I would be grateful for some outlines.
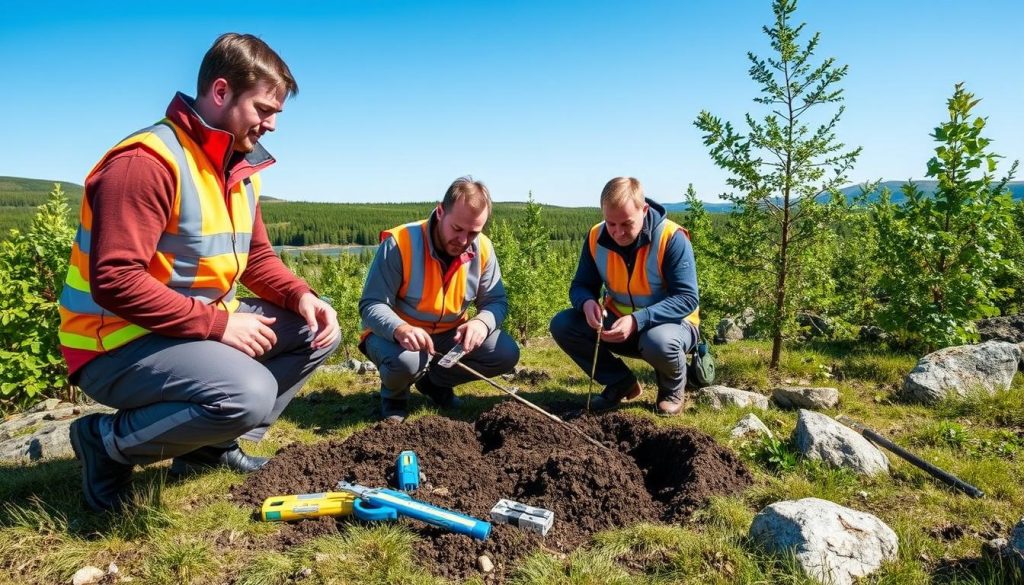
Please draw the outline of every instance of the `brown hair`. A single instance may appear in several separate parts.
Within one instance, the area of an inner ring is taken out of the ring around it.
[[[252,34],[226,33],[217,38],[205,55],[200,67],[197,84],[198,96],[203,96],[209,91],[214,81],[219,78],[224,78],[234,93],[242,93],[256,86],[259,82],[264,81],[275,87],[286,89],[286,96],[298,94],[298,86],[288,67],[281,57],[262,40]]]
[[[486,210],[489,216],[491,211],[491,197],[488,189],[481,181],[476,181],[470,176],[465,176],[457,179],[452,183],[446,192],[441,204],[442,208],[445,212],[450,212],[456,202],[462,201],[475,211]]]
[[[602,191],[600,198],[601,207],[610,206],[614,208],[619,208],[624,206],[628,202],[632,202],[639,207],[643,206],[645,202],[644,190],[640,182],[636,178],[628,177],[618,177],[611,180],[607,183]]]

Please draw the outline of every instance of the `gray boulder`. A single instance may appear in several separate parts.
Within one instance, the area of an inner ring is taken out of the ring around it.
[[[902,396],[906,400],[931,404],[950,397],[965,397],[975,392],[994,394],[1009,387],[1021,361],[1022,348],[1015,344],[1001,341],[990,341],[975,345],[968,345],[945,348],[924,356],[905,379],[902,388]]]
[[[804,408],[818,410],[837,407],[839,400],[839,394],[838,389],[830,387],[779,386],[773,390],[772,398],[779,407],[786,408]]]
[[[360,362],[356,373],[363,374],[372,373],[377,372],[377,368],[372,361],[367,360],[367,361]]]
[[[760,436],[771,438],[773,435],[769,428],[753,413],[749,413],[739,421],[735,427],[731,430],[730,435],[733,438],[759,437]]]
[[[793,437],[793,442],[796,447],[805,457],[821,460],[833,466],[849,468],[863,475],[887,474],[889,467],[888,459],[882,452],[860,434],[825,415],[807,410],[800,410],[796,427]]]
[[[872,325],[861,326],[858,332],[858,340],[863,343],[874,344],[884,342],[889,340],[890,336],[887,332],[880,327]]]
[[[833,335],[834,329],[832,322],[828,318],[806,311],[799,311],[796,315],[796,320],[798,325],[806,330],[805,336],[809,338],[830,337]]]
[[[716,327],[715,343],[727,343],[741,340],[749,336],[748,328],[754,323],[756,316],[754,310],[748,307],[744,309],[741,314],[727,316],[721,320]]]
[[[721,385],[714,385],[697,390],[697,401],[711,405],[713,409],[718,410],[730,405],[738,407],[753,407],[763,409],[769,409],[768,397],[758,393],[741,390]]]
[[[714,339],[716,343],[728,343],[738,341],[743,339],[744,335],[743,329],[737,324],[734,318],[727,317],[720,320],[716,327],[716,333]]]
[[[989,318],[980,320],[975,323],[982,342],[993,340],[1014,343],[1024,343],[1024,314],[1004,316]]]
[[[27,412],[15,415],[0,423],[0,461],[18,463],[23,463],[73,457],[68,431],[71,422],[80,416],[94,412],[113,412],[113,409],[96,404],[88,405],[76,405],[50,400],[35,407]]]
[[[852,585],[856,579],[870,575],[879,569],[884,562],[894,560],[898,551],[898,540],[895,532],[878,518],[870,514],[843,507],[828,501],[815,498],[806,498],[801,500],[778,502],[767,507],[757,514],[749,530],[751,540],[770,552],[780,555],[793,554],[797,562],[807,575],[822,582],[837,585]]]

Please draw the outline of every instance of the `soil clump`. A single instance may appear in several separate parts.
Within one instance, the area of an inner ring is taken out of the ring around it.
[[[584,544],[594,532],[644,522],[681,522],[712,495],[736,493],[752,483],[751,474],[732,452],[717,444],[712,437],[690,428],[657,426],[651,420],[624,413],[580,417],[573,422],[610,449],[599,449],[575,433],[510,400],[482,414],[475,424],[430,415],[407,423],[380,423],[342,440],[286,447],[262,469],[231,489],[236,503],[257,510],[265,498],[276,495],[333,491],[340,479],[372,487],[395,487],[393,468],[399,451],[415,450],[424,477],[413,498],[489,521],[490,510],[501,497],[552,510],[555,514],[554,526],[545,538],[495,523],[489,538],[483,542],[409,520],[402,520],[422,537],[416,544],[416,557],[436,575],[457,581],[479,573],[477,558],[485,554],[494,561],[494,570],[483,578],[489,582],[503,582],[517,559],[541,548],[566,554]],[[272,545],[283,550],[316,536],[337,531],[339,523],[355,520],[324,518],[295,522],[277,535]]]

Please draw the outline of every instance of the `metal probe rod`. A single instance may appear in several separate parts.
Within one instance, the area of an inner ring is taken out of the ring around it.
[[[469,372],[487,383],[548,418],[570,429],[578,434],[590,443],[604,450],[609,451],[610,449],[588,435],[584,431],[573,425],[550,413],[529,401],[519,396],[514,392],[501,386],[472,368],[464,364],[461,361],[454,364]]]

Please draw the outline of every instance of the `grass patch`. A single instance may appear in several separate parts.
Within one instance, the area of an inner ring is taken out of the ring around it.
[[[898,533],[900,553],[868,582],[879,584],[960,583],[968,584],[1009,583],[1021,578],[1010,567],[980,559],[981,542],[1007,533],[1024,509],[1022,448],[1024,444],[1024,383],[1019,376],[1009,392],[944,402],[933,407],[899,403],[892,395],[917,358],[848,343],[823,343],[787,348],[780,374],[769,376],[770,343],[745,341],[714,347],[722,384],[766,393],[784,383],[836,386],[842,397],[836,412],[850,415],[908,449],[985,490],[987,497],[977,501],[955,492],[892,455],[890,476],[867,478],[796,457],[788,441],[797,419],[794,411],[696,407],[670,419],[653,416],[654,376],[650,367],[637,360],[626,360],[647,388],[643,397],[625,410],[664,425],[691,426],[709,434],[740,453],[754,473],[755,483],[741,495],[714,498],[684,526],[643,524],[600,533],[569,556],[542,550],[511,566],[510,582],[524,584],[810,583],[791,558],[768,556],[747,540],[747,532],[756,512],[775,501],[817,497],[877,515]],[[259,522],[227,497],[230,486],[244,477],[221,470],[168,482],[165,463],[136,472],[135,507],[120,515],[92,514],[81,505],[78,464],[67,460],[28,465],[0,465],[0,571],[21,584],[68,582],[75,571],[88,564],[104,568],[112,561],[138,583],[230,583],[264,585],[292,583],[444,583],[416,563],[414,534],[399,525],[359,526],[282,551],[271,545],[282,526]],[[290,444],[343,439],[375,422],[379,383],[376,376],[344,372],[315,375],[260,444],[245,444],[246,451],[267,456]],[[550,378],[535,385],[499,380],[504,386],[519,385],[525,398],[547,407],[586,402],[588,375],[567,360],[550,339],[537,339],[523,350],[521,366],[549,373]],[[507,398],[481,381],[458,388],[467,406],[454,416],[467,421]],[[728,432],[747,412],[755,412],[778,437],[774,443],[731,439]],[[414,392],[412,411],[415,418],[438,412]]]

